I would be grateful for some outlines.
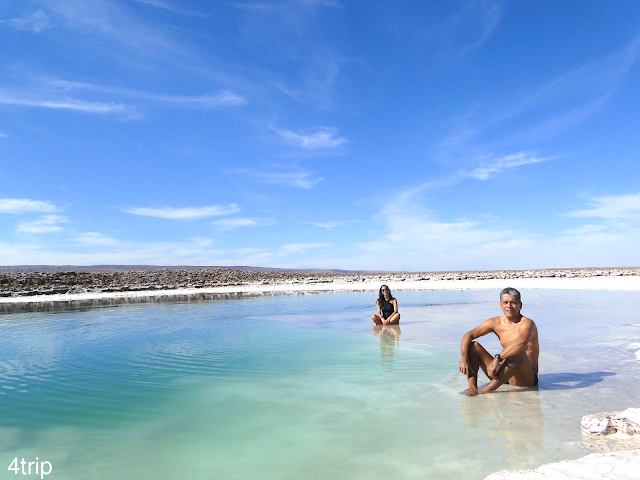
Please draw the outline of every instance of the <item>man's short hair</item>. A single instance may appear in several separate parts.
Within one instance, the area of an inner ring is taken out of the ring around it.
[[[503,289],[500,293],[500,299],[501,301],[503,295],[511,295],[517,298],[518,303],[522,303],[521,300],[521,295],[519,291],[514,288],[508,287]]]

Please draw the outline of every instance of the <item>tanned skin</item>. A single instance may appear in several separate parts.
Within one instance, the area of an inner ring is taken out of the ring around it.
[[[507,382],[511,385],[524,387],[533,386],[538,369],[539,345],[537,328],[533,320],[520,314],[522,304],[515,295],[503,294],[500,299],[500,307],[504,315],[489,319],[463,336],[461,343],[461,356],[458,370],[468,378],[469,388],[466,395],[472,396],[494,391],[501,385]],[[474,340],[491,332],[495,333],[499,338],[502,348],[500,355],[503,360],[502,364]],[[489,384],[479,391],[478,386],[478,372],[480,367],[490,380]]]

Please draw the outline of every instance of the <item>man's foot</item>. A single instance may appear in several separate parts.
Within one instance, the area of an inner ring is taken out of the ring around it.
[[[473,386],[471,387],[469,387],[469,389],[463,392],[461,392],[470,397],[479,395],[479,391],[477,387]]]

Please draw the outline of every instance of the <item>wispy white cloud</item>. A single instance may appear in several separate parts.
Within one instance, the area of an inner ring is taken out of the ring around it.
[[[604,58],[600,58],[568,72],[551,81],[529,97],[516,108],[516,112],[530,109],[535,106],[556,101],[566,102],[568,98],[575,97],[587,99],[607,95],[617,86],[620,80],[625,77],[635,62],[640,51],[640,34],[634,38],[621,50]]]
[[[128,213],[136,215],[175,220],[190,220],[206,218],[236,213],[240,211],[240,207],[236,204],[231,204],[226,206],[218,206],[220,205],[201,207],[171,208],[172,207],[162,208],[152,208],[136,207],[124,210]]]
[[[567,229],[561,232],[561,236],[567,237],[590,236],[596,234],[600,234],[604,232],[610,228],[606,225],[600,225],[586,224],[576,228]]]
[[[315,225],[319,227],[324,228],[328,230],[331,230],[337,227],[349,224],[350,223],[354,223],[354,221],[331,221],[327,222],[323,222],[325,223],[317,222],[309,222],[310,224]]]
[[[137,106],[121,102],[123,96],[131,102],[150,101],[184,107],[211,108],[241,106],[247,104],[247,99],[229,90],[198,96],[168,95],[121,88],[117,88],[78,82],[44,78],[10,90],[0,88],[0,104],[52,109],[71,110],[85,113],[104,114],[118,114],[129,119],[141,117]],[[116,98],[116,101],[95,101],[85,100],[79,97],[83,96],[82,91],[87,91],[103,93],[112,98]]]
[[[487,162],[481,162],[481,166],[468,170],[460,170],[460,175],[475,178],[481,180],[487,180],[492,176],[501,172],[506,169],[534,163],[537,163],[549,160],[549,158],[539,158],[537,152],[519,152],[519,153],[507,155],[496,159],[492,159]]]
[[[160,95],[147,94],[147,98],[168,102],[187,104],[193,104],[200,105],[204,107],[235,106],[245,105],[247,103],[247,99],[231,91],[226,90],[218,93],[194,97]]]
[[[110,237],[104,235],[98,232],[84,232],[78,234],[74,240],[83,245],[90,246],[111,246],[116,245],[120,242]]]
[[[285,256],[295,254],[301,254],[306,252],[307,250],[327,247],[331,245],[330,243],[306,243],[308,244],[300,243],[295,244],[287,244],[282,246],[277,253],[278,256]]]
[[[51,23],[49,18],[43,11],[39,10],[33,13],[23,15],[22,17],[8,20],[0,20],[0,24],[4,24],[19,30],[29,30],[40,34],[40,31],[51,27]]]
[[[360,253],[345,261],[347,268],[360,268],[358,262],[372,268],[403,270],[431,270],[523,268],[542,268],[550,266],[564,266],[568,267],[637,265],[640,260],[640,251],[637,247],[637,240],[640,236],[640,193],[623,195],[595,197],[589,201],[589,208],[569,212],[564,215],[575,218],[601,219],[559,231],[547,230],[528,231],[517,228],[504,228],[500,218],[482,216],[474,219],[441,220],[436,211],[419,207],[413,194],[391,198],[377,216],[382,220],[383,231],[372,241],[359,244]]]
[[[58,211],[59,208],[49,202],[27,199],[11,199],[5,198],[0,200],[0,212],[13,214],[34,213],[49,213]]]
[[[253,218],[230,218],[226,219],[217,220],[211,223],[223,230],[231,230],[244,227],[248,227],[263,226],[271,225],[275,223],[272,219]]]
[[[191,16],[195,16],[203,18],[207,18],[211,16],[209,15],[194,11],[179,8],[169,3],[156,0],[135,0],[136,2],[148,5],[165,10],[184,15]]]
[[[640,192],[633,194],[627,194],[596,197],[589,200],[589,208],[581,210],[572,211],[567,213],[568,217],[613,219],[626,220],[635,220],[640,219]]]
[[[555,77],[518,101],[510,101],[514,108],[492,113],[476,105],[455,120],[451,128],[453,133],[442,140],[438,146],[437,158],[446,163],[471,163],[493,151],[519,148],[523,145],[537,144],[576,127],[602,110],[637,60],[640,49],[640,34],[619,51],[606,57],[602,57]]]
[[[256,2],[234,2],[230,3],[230,6],[240,9],[253,10],[265,10],[282,12],[283,15],[290,14],[297,7],[310,8],[318,5],[328,7],[334,7],[341,8],[342,4],[336,1],[320,0],[297,0],[293,2],[283,3],[278,4],[274,3]]]
[[[601,225],[587,224],[560,232],[524,231],[499,228],[495,222],[458,220],[452,222],[440,221],[433,217],[406,213],[400,216],[385,217],[387,233],[374,241],[359,244],[360,253],[344,260],[344,268],[360,268],[364,264],[370,269],[423,270],[527,269],[551,267],[624,266],[637,265],[640,261],[640,252],[637,247],[637,240],[640,236],[640,228],[624,222],[611,222]]]
[[[127,46],[129,55],[139,52],[152,56],[160,54],[180,53],[188,55],[160,29],[147,25],[131,14],[127,8],[123,8],[116,2],[105,0],[39,0],[54,26],[67,28],[74,31],[88,32],[109,38]]]
[[[176,265],[200,265],[233,264],[233,262],[224,263],[233,253],[211,248],[212,240],[199,238],[194,239],[184,242],[166,242],[136,243],[115,241],[111,243],[106,242],[100,244],[100,233],[91,244],[91,235],[85,236],[86,242],[79,241],[66,248],[60,246],[53,248],[46,244],[38,243],[8,243],[0,244],[0,264],[7,265],[34,264],[65,265],[127,264]]]
[[[267,172],[263,172],[247,169],[236,169],[235,172],[251,176],[262,182],[269,183],[286,185],[305,189],[309,189],[313,187],[323,179],[321,177],[313,178],[311,172],[291,172],[287,173]]]
[[[215,107],[228,106],[239,106],[244,105],[248,102],[246,98],[230,90],[224,90],[219,92],[196,96],[173,95],[169,95],[124,88],[112,87],[81,82],[77,82],[55,79],[44,82],[54,87],[66,92],[80,90],[85,90],[96,91],[113,95],[124,96],[129,98],[150,100],[167,103],[179,104],[183,106]]]
[[[40,217],[39,219],[22,223],[17,226],[16,231],[18,233],[35,234],[54,233],[62,231],[64,229],[58,224],[68,222],[68,219],[64,216],[51,214]]]
[[[215,247],[215,242],[212,238],[197,237],[181,242],[157,242],[141,243],[116,240],[97,232],[84,232],[71,239],[74,243],[66,247],[58,245],[54,248],[44,243],[0,243],[0,264],[5,265],[36,264],[63,265],[126,264],[175,265],[245,265],[268,266],[286,266],[279,262],[286,261],[290,257],[297,259],[307,251],[332,245],[325,243],[308,243],[288,244],[271,248],[257,247],[229,249]]]
[[[447,28],[452,32],[452,37],[456,39],[457,48],[454,52],[459,55],[463,55],[479,48],[489,39],[502,18],[502,13],[499,3],[492,0],[471,0],[463,3],[463,8],[457,14],[453,16]],[[465,35],[460,35],[462,31]],[[468,33],[473,33],[470,37]]]
[[[11,93],[0,91],[0,104],[16,105],[54,109],[73,110],[88,113],[106,114],[113,113],[124,113],[135,110],[131,107],[128,107],[122,104],[118,104],[103,102],[92,102],[69,98],[43,98],[23,96]]]
[[[458,184],[466,179],[487,180],[507,169],[513,168],[525,165],[543,162],[552,158],[540,158],[536,152],[519,152],[514,154],[510,154],[499,157],[488,155],[481,161],[479,166],[466,169],[461,169],[456,172],[437,178],[429,180],[419,185],[398,192],[396,197],[398,201],[406,202],[422,192],[440,189]]]
[[[318,127],[315,132],[307,134],[296,133],[292,131],[273,128],[276,133],[289,144],[294,146],[313,151],[324,150],[332,150],[342,146],[348,142],[344,137],[339,136],[339,130],[333,127]]]

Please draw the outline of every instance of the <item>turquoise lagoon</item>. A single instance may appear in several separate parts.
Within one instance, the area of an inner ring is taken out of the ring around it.
[[[524,312],[538,323],[542,351],[539,389],[503,388],[495,394],[468,399],[460,393],[467,383],[457,371],[460,335],[486,318],[498,314],[497,291],[397,291],[402,317],[400,329],[373,330],[370,319],[376,295],[369,292],[249,296],[205,296],[131,303],[104,302],[68,305],[41,304],[38,308],[4,305],[0,320],[0,463],[6,473],[0,478],[14,478],[14,471],[5,471],[14,459],[49,461],[54,467],[49,479],[448,479],[482,479],[493,471],[534,467],[559,459],[579,457],[593,452],[582,444],[579,419],[585,414],[640,406],[640,364],[633,353],[640,348],[638,293],[632,292],[523,290]],[[481,342],[493,352],[498,348],[495,337]]]

